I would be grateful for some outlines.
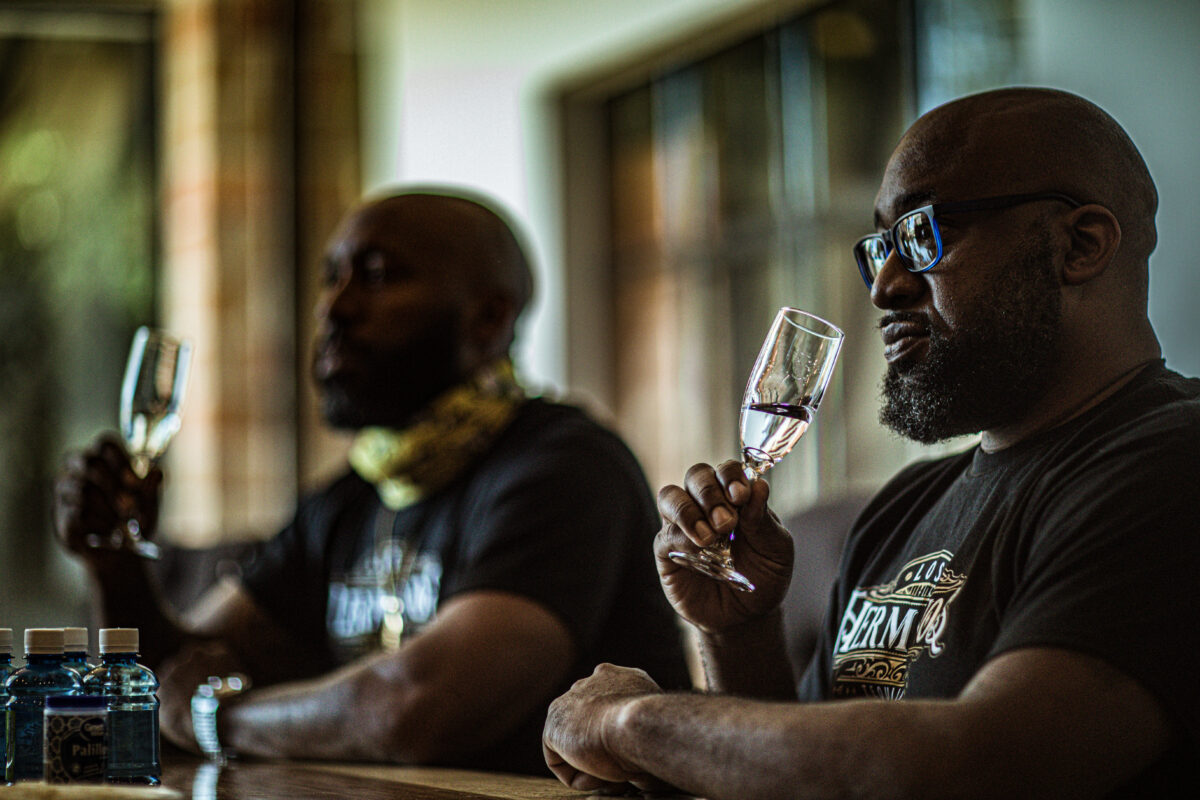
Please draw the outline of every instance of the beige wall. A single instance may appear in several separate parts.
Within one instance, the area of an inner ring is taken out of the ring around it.
[[[563,85],[596,76],[615,76],[650,58],[660,64],[707,42],[771,24],[806,2],[791,0],[450,0],[362,0],[363,46],[368,57],[364,74],[364,183],[368,188],[400,181],[459,183],[481,188],[509,206],[531,229],[538,256],[539,296],[529,320],[519,361],[529,379],[561,389],[567,385],[569,354],[565,339],[567,298],[563,273],[560,175],[556,161],[559,136],[554,94]]]

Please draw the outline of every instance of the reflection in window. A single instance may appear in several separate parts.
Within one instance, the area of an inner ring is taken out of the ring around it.
[[[851,243],[870,229],[874,197],[886,159],[921,101],[1013,79],[1016,35],[1009,2],[850,0],[832,3],[611,99],[608,104],[616,329],[616,416],[655,485],[679,481],[692,462],[736,457],[738,406],[748,372],[775,311],[781,305],[799,306],[835,321],[848,332],[841,363],[816,423],[796,451],[771,472],[773,506],[784,515],[822,496],[872,487],[912,456],[913,447],[884,432],[877,423],[878,383],[884,367],[872,308],[850,254]],[[969,70],[953,59],[971,59]]]

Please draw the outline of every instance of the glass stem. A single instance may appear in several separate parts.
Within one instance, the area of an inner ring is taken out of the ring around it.
[[[133,471],[139,479],[145,479],[154,465],[155,459],[147,455],[140,453],[132,453],[130,459],[130,464]]]

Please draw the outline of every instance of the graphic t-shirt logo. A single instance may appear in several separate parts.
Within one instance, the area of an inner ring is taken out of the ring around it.
[[[833,694],[838,697],[869,696],[897,699],[903,696],[908,668],[912,661],[925,650],[934,658],[944,650],[943,637],[950,605],[966,578],[946,568],[953,554],[942,550],[911,560],[902,567],[894,580],[885,584],[854,589],[843,615],[833,647]]]
[[[381,648],[393,648],[433,619],[437,609],[443,569],[435,553],[404,551],[400,548],[382,548],[363,557],[350,571],[332,577],[328,590],[326,625],[331,642],[339,659],[347,661]]]

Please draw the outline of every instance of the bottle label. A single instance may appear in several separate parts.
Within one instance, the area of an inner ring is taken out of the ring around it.
[[[44,724],[44,778],[48,783],[103,782],[106,768],[106,727],[107,711],[82,711],[75,713],[46,713]]]
[[[159,754],[159,730],[157,709],[135,710],[109,710],[108,777],[115,778],[158,777],[161,773]]]
[[[9,781],[40,780],[43,776],[43,709],[40,697],[36,705],[22,704],[11,704],[8,709],[9,736],[8,775]]]

